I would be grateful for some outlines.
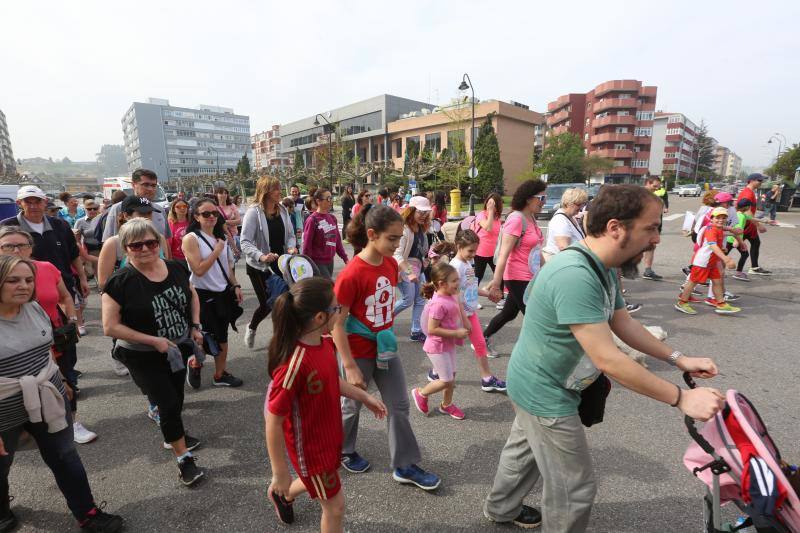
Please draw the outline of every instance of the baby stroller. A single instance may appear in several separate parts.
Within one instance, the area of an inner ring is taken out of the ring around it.
[[[709,487],[704,500],[704,532],[715,533],[736,531],[752,526],[757,532],[800,533],[800,501],[797,490],[800,485],[797,470],[782,461],[777,447],[769,435],[766,427],[752,403],[743,395],[734,390],[727,390],[724,408],[698,430],[693,419],[686,417],[685,424],[693,440],[684,456],[684,465]],[[736,524],[722,524],[721,507],[732,501],[748,518]],[[683,377],[690,388],[696,388],[693,380],[687,372]]]

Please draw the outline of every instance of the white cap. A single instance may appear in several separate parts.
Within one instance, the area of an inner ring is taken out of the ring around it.
[[[409,202],[409,206],[415,208],[420,211],[426,212],[427,211],[431,211],[432,209],[430,202],[426,197],[422,196],[413,196]]]
[[[27,186],[20,187],[17,193],[17,200],[21,200],[27,198],[34,197],[46,200],[49,198],[46,195],[39,187],[31,185],[25,185]]]

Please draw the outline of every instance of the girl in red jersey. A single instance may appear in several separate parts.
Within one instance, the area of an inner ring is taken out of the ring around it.
[[[363,248],[347,265],[337,278],[335,288],[336,297],[342,308],[332,332],[348,383],[364,390],[373,379],[388,409],[388,433],[393,479],[401,483],[413,484],[424,490],[434,490],[440,485],[440,477],[425,471],[417,465],[421,458],[420,450],[409,420],[409,402],[402,360],[396,356],[397,342],[392,329],[396,287],[398,282],[399,267],[393,256],[403,234],[403,221],[400,215],[388,206],[365,206],[351,222],[347,230],[349,241],[355,246]],[[343,399],[341,410],[344,436],[341,461],[343,467],[351,473],[360,473],[370,469],[370,463],[355,451],[361,405],[357,399]]]
[[[334,345],[328,334],[340,309],[334,298],[332,282],[326,278],[316,277],[299,281],[277,299],[272,312],[274,332],[269,348],[269,370],[272,380],[268,389],[265,411],[266,440],[273,476],[268,489],[268,496],[282,522],[291,524],[294,519],[293,500],[305,491],[322,505],[321,532],[342,532],[345,503],[338,472],[342,438],[340,394],[365,404],[379,418],[386,416],[386,408],[381,401],[340,378]],[[287,450],[298,479],[292,481],[286,458]]]

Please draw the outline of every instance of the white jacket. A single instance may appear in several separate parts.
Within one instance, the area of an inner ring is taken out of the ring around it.
[[[400,243],[393,256],[396,260],[401,273],[408,271],[409,265],[407,261],[414,242],[414,234],[410,227],[404,224],[403,228],[403,232]],[[424,240],[423,259],[426,257],[428,249],[428,242],[427,237]]]

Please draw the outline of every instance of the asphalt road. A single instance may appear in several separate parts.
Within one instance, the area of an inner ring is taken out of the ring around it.
[[[197,452],[200,464],[208,469],[208,478],[194,489],[180,487],[172,453],[162,449],[160,431],[145,415],[146,401],[129,378],[118,378],[111,370],[108,341],[99,328],[98,296],[91,297],[88,313],[89,334],[79,343],[79,369],[83,371],[80,416],[86,426],[100,434],[97,442],[78,446],[97,501],[108,501],[107,510],[124,515],[130,531],[317,531],[320,507],[304,497],[296,503],[297,522],[290,528],[279,525],[264,495],[270,476],[263,435],[262,409],[267,381],[264,349],[271,334],[271,322],[265,321],[258,333],[255,352],[245,348],[240,335],[232,336],[231,371],[246,381],[241,389],[229,390],[210,387],[211,369],[204,369],[204,386],[198,392],[186,387],[185,425],[205,443]],[[729,286],[742,295],[740,315],[718,316],[701,304],[697,317],[679,314],[672,307],[682,276],[679,269],[691,257],[691,242],[680,235],[681,219],[665,220],[663,240],[656,253],[656,270],[667,278],[663,282],[628,281],[629,300],[645,304],[637,316],[643,323],[665,327],[671,345],[687,353],[713,356],[722,370],[714,385],[722,389],[735,388],[746,394],[759,410],[787,461],[798,463],[797,350],[795,343],[800,297],[800,229],[800,212],[779,215],[788,226],[771,228],[763,238],[761,263],[775,274],[746,283],[729,280]],[[412,409],[411,420],[424,454],[422,466],[442,475],[443,486],[432,495],[391,481],[385,426],[364,413],[358,450],[373,463],[371,471],[361,475],[342,474],[347,502],[346,529],[353,532],[436,531],[508,531],[509,527],[491,524],[482,516],[481,503],[492,481],[500,451],[514,415],[506,396],[481,392],[473,356],[462,349],[459,361],[459,382],[455,398],[468,417],[462,422],[436,415],[426,419]],[[588,430],[599,487],[590,530],[622,532],[700,531],[702,485],[682,466],[682,455],[690,441],[677,411],[615,386],[609,399],[605,422]],[[35,450],[18,454],[10,478],[15,512],[23,524],[20,531],[68,531],[77,529],[49,472]],[[396,321],[409,387],[422,382],[428,365],[420,345],[407,340],[411,312],[405,311]],[[522,316],[501,331],[499,347],[508,354],[517,338]],[[650,370],[677,383],[681,377],[665,364],[653,362]],[[672,214],[696,208],[697,199],[674,199]],[[508,357],[489,361],[494,371],[504,377]],[[246,316],[254,309],[255,297],[246,284]],[[495,310],[488,304],[481,312],[481,321],[487,322]],[[541,493],[531,493],[528,502],[536,506]],[[248,281],[240,264],[239,281]]]

